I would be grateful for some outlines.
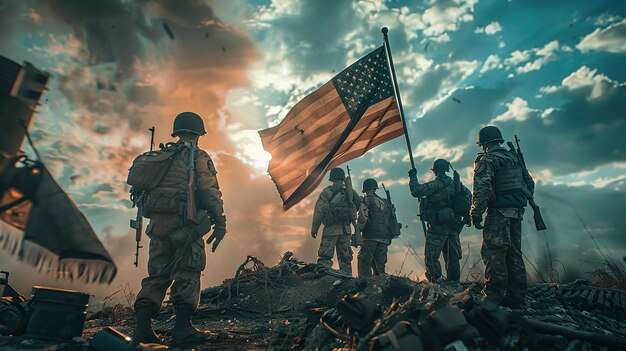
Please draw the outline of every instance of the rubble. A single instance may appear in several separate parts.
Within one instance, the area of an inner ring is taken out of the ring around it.
[[[582,280],[567,284],[533,284],[529,287],[527,303],[519,310],[486,307],[479,303],[482,284],[469,282],[455,285],[417,282],[401,276],[381,275],[366,279],[353,278],[333,269],[296,260],[287,254],[277,266],[269,267],[250,255],[230,279],[217,286],[204,289],[193,323],[211,332],[212,338],[201,346],[202,350],[270,349],[275,350],[352,350],[389,349],[389,330],[405,335],[424,334],[416,328],[426,316],[437,315],[460,322],[450,327],[439,345],[423,344],[424,351],[447,345],[455,350],[479,350],[534,349],[567,350],[616,349],[619,340],[626,340],[626,290],[594,286],[591,282]],[[55,345],[21,337],[0,337],[0,350],[49,350],[53,345],[55,350],[84,350],[95,333],[106,327],[112,327],[129,336],[135,320],[131,309],[118,305],[88,316],[83,335],[84,340]],[[172,306],[166,303],[154,322],[155,331],[168,343],[174,321]],[[373,312],[359,314],[359,305],[377,306]],[[501,328],[490,321],[502,318],[508,322]],[[347,311],[351,311],[362,317],[353,318]],[[360,321],[363,325],[356,326],[354,321]],[[470,322],[463,326],[462,320]]]

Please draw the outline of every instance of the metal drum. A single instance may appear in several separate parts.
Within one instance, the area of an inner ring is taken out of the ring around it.
[[[81,337],[83,331],[87,308],[90,295],[86,293],[82,292],[38,286],[34,286],[32,292],[32,313],[23,336],[36,339],[40,339],[62,341],[70,341],[75,337]]]

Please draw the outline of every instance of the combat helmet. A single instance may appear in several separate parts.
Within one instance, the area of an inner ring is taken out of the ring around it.
[[[338,167],[332,169],[329,174],[329,180],[331,181],[340,180],[344,180],[345,178],[345,173],[343,169]]]
[[[369,179],[365,179],[363,182],[362,192],[364,192],[368,190],[377,189],[379,188],[376,180],[371,178],[367,178]]]
[[[447,172],[450,170],[450,166],[448,161],[444,159],[436,159],[433,163],[431,170],[434,172]]]
[[[492,142],[496,142],[500,143],[504,142],[501,132],[497,127],[493,126],[486,126],[481,129],[478,134],[476,144],[481,145],[485,145]]]
[[[191,112],[183,112],[176,116],[175,120],[173,124],[173,131],[171,135],[174,137],[181,133],[189,133],[198,135],[202,135],[206,134],[204,124],[202,118],[198,114]]]

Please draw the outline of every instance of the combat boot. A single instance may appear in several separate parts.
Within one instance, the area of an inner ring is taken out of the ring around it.
[[[150,306],[141,306],[136,308],[136,323],[133,335],[133,340],[139,343],[161,343],[161,341],[152,328],[152,323],[151,319],[154,312],[154,309]]]
[[[191,320],[192,308],[188,306],[179,306],[181,307],[174,306],[176,317],[174,328],[172,330],[172,344],[176,346],[194,346],[202,343],[210,338],[210,334],[197,329],[192,325]]]

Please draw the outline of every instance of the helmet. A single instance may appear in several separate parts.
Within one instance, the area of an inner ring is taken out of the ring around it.
[[[173,126],[173,131],[171,135],[176,136],[180,133],[189,133],[198,135],[202,135],[206,134],[203,121],[201,117],[197,114],[192,112],[183,112],[176,116]]]
[[[369,178],[364,180],[363,185],[362,191],[364,192],[368,190],[377,189],[379,188],[376,180],[371,178]]]
[[[448,161],[444,159],[438,159],[434,161],[431,170],[434,171],[442,172],[447,172],[450,170],[450,166]]]
[[[502,135],[500,131],[497,127],[493,126],[486,126],[479,131],[476,144],[480,145],[484,145],[492,142],[496,142],[500,143],[504,142]]]
[[[329,176],[329,180],[333,181],[334,180],[344,180],[345,178],[345,174],[344,169],[336,167],[338,168],[333,168],[330,172]]]

